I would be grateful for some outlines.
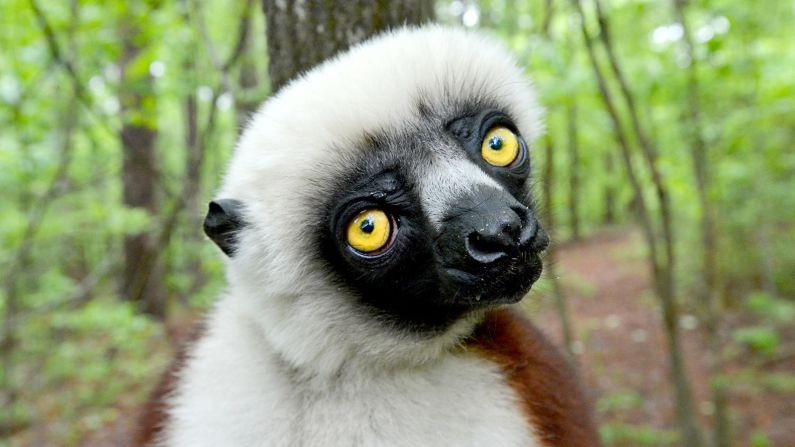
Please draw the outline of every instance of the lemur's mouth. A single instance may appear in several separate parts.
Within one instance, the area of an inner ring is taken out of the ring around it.
[[[475,189],[460,201],[468,206],[459,208],[453,216],[445,220],[437,250],[444,263],[444,271],[447,277],[450,300],[458,303],[477,307],[518,302],[541,275],[542,263],[538,254],[548,247],[549,239],[530,208],[520,203],[508,193],[491,187]]]
[[[542,271],[542,263],[538,253],[523,252],[516,256],[503,259],[478,272],[470,272],[454,267],[446,267],[445,272],[450,281],[451,299],[458,304],[476,307],[484,307],[494,305],[515,303],[521,300],[528,292],[539,278]]]

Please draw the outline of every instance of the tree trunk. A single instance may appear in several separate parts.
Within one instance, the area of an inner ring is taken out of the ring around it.
[[[609,64],[619,86],[620,91],[628,110],[631,127],[635,134],[641,154],[651,175],[651,180],[659,205],[659,220],[662,235],[659,240],[655,234],[652,215],[644,200],[642,187],[632,162],[627,135],[603,73],[596,58],[593,38],[587,28],[581,0],[570,0],[580,19],[580,26],[590,62],[596,78],[600,93],[615,129],[626,171],[636,197],[637,211],[649,250],[649,257],[656,294],[660,303],[667,342],[671,376],[674,392],[676,419],[680,432],[682,445],[686,447],[699,447],[703,445],[694,407],[694,400],[687,375],[677,323],[678,309],[675,297],[675,282],[674,278],[675,260],[673,243],[674,239],[671,208],[668,193],[658,166],[656,148],[640,124],[640,119],[632,94],[614,51],[610,37],[608,17],[603,13],[599,0],[594,1],[599,27],[598,36],[605,48]],[[660,244],[663,250],[657,249]]]
[[[432,20],[434,3],[430,0],[354,0],[342,2],[331,2],[323,0],[307,0],[300,2],[277,0],[263,0],[262,4],[266,19],[266,29],[269,58],[269,73],[272,92],[276,92],[296,75],[313,67],[337,53],[381,31],[407,24],[417,24]]]
[[[203,156],[203,148],[199,140],[199,129],[197,96],[194,88],[185,98],[183,102],[185,145],[187,152],[184,168],[184,206],[186,210],[189,231],[185,237],[187,244],[199,243],[203,235],[198,231],[201,227],[202,215],[197,209],[201,183],[201,160]],[[202,268],[202,263],[198,257],[188,260],[187,269],[191,278],[192,287],[183,291],[180,299],[187,305],[190,298],[205,284],[206,280]],[[189,59],[185,64],[186,72],[194,73],[196,69],[195,64]]]
[[[123,203],[128,207],[141,208],[155,217],[159,210],[158,195],[159,179],[155,146],[157,136],[154,82],[148,70],[132,69],[133,64],[144,48],[140,31],[137,25],[138,17],[129,17],[122,26],[121,35],[123,48],[120,63],[121,76],[119,97],[121,106],[122,122],[120,136],[123,153],[122,173],[123,193]],[[162,278],[162,268],[157,261],[156,230],[152,229],[148,232],[124,237],[124,264],[122,282],[122,293],[125,298],[137,304],[141,311],[160,318],[164,318],[166,294]]]
[[[612,153],[607,153],[604,157],[604,165],[606,181],[604,188],[604,216],[603,220],[604,224],[609,225],[615,224],[617,220],[616,213],[616,194],[614,177],[616,174],[615,165],[615,161]]]
[[[565,297],[556,270],[557,253],[555,243],[554,231],[555,227],[554,214],[552,203],[552,187],[554,180],[554,148],[549,133],[545,138],[545,163],[542,183],[544,210],[544,223],[553,242],[548,246],[545,267],[551,280],[556,309],[561,323],[561,331],[566,353],[574,362],[574,356],[572,350],[573,335],[571,323]]]
[[[674,384],[676,403],[676,414],[682,437],[683,444],[687,447],[699,447],[703,444],[697,418],[695,412],[694,400],[686,370],[684,355],[681,349],[680,337],[677,323],[679,312],[676,298],[675,263],[673,216],[670,198],[657,162],[657,148],[641,124],[634,98],[619,63],[612,44],[608,18],[604,13],[599,0],[594,0],[600,31],[598,35],[605,48],[609,64],[615,76],[629,113],[630,122],[639,143],[641,153],[651,175],[651,179],[658,202],[662,237],[662,256],[658,277],[658,297],[660,298],[669,351],[669,359],[671,363],[671,373]]]
[[[240,93],[235,99],[235,106],[238,129],[242,130],[259,105],[259,101],[252,98],[254,92],[258,86],[259,82],[259,78],[256,65],[254,61],[253,47],[252,43],[253,33],[247,32],[245,38],[242,43],[243,47],[242,49],[241,62],[238,78]],[[253,20],[252,15],[247,15],[241,19],[240,26],[251,28]]]
[[[710,176],[707,145],[704,139],[701,117],[700,89],[698,77],[698,62],[695,52],[691,31],[685,17],[685,3],[681,0],[673,0],[674,14],[683,31],[683,44],[690,60],[687,70],[687,97],[684,122],[687,138],[690,143],[698,198],[701,210],[702,276],[699,293],[706,324],[705,325],[708,341],[708,362],[710,373],[712,398],[715,409],[713,424],[713,444],[717,447],[729,447],[730,443],[729,422],[726,391],[723,380],[717,380],[722,373],[722,365],[720,359],[721,342],[719,338],[720,329],[719,310],[715,296],[718,285],[716,261],[717,257],[717,247],[715,225],[715,213],[709,197]]]
[[[542,180],[544,211],[543,220],[552,241],[547,250],[545,267],[552,284],[553,294],[556,308],[561,325],[561,333],[565,350],[573,364],[577,362],[572,351],[573,341],[573,330],[565,296],[556,269],[557,256],[555,232],[556,228],[553,206],[553,185],[555,181],[555,153],[551,135],[547,133],[544,140],[545,146],[545,162]],[[554,38],[551,31],[551,24],[555,13],[552,0],[546,0],[544,17],[541,28],[541,33],[543,37],[552,43]],[[573,54],[569,45],[569,54]]]
[[[571,236],[572,240],[579,240],[581,236],[581,230],[579,210],[580,178],[580,159],[578,142],[577,137],[577,106],[573,99],[567,106],[567,126],[569,157],[569,191],[568,204],[570,220]]]

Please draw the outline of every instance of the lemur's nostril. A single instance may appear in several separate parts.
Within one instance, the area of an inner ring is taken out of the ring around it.
[[[535,253],[539,253],[545,250],[548,246],[550,241],[547,233],[541,226],[538,220],[533,215],[528,215],[528,219],[526,224],[524,224],[519,239],[519,245],[524,249],[528,249]]]
[[[531,217],[531,212],[528,206],[520,205],[518,206],[511,206],[510,208],[516,213],[520,220],[523,227],[527,225]]]
[[[465,242],[467,251],[470,256],[477,261],[484,264],[491,263],[508,255],[501,243],[496,243],[492,240],[484,237],[478,232],[472,232],[467,238]]]
[[[536,235],[540,228],[539,223],[528,207],[523,206],[519,207],[511,207],[518,215],[522,222],[521,229],[518,239],[521,246],[526,246]]]

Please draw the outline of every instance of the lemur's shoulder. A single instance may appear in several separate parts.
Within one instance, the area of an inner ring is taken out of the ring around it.
[[[598,433],[592,417],[589,399],[584,390],[576,370],[538,329],[518,309],[506,308],[490,312],[468,343],[467,347],[497,363],[502,367],[507,381],[517,394],[530,423],[538,435],[548,446],[589,447],[599,446]]]

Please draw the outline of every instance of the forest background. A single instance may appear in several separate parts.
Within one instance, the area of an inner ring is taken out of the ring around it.
[[[512,49],[536,85],[548,110],[548,136],[533,144],[537,195],[555,242],[547,254],[546,276],[525,301],[529,313],[570,355],[588,382],[606,446],[791,446],[795,444],[795,44],[795,2],[788,0],[550,0],[285,2],[273,1],[83,1],[3,0],[0,9],[0,219],[0,445],[124,445],[137,411],[185,335],[223,288],[223,258],[201,233],[201,221],[241,129],[257,106],[297,72],[389,25],[434,21],[494,33]]]

